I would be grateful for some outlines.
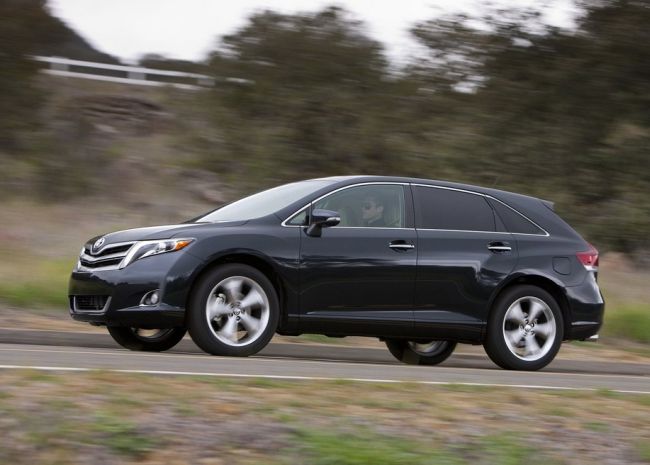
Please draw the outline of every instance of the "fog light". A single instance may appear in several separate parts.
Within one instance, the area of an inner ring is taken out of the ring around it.
[[[159,294],[159,290],[152,290],[154,291],[150,291],[144,295],[142,299],[141,298],[140,306],[152,306],[156,305],[159,301],[160,299]]]

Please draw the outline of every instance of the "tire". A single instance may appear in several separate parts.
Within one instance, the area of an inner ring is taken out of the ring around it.
[[[135,351],[143,351],[158,352],[165,351],[172,348],[183,338],[186,333],[186,329],[182,327],[171,328],[152,330],[144,330],[139,328],[125,327],[109,327],[107,328],[109,333],[116,342],[123,347]],[[150,334],[145,331],[156,331]]]
[[[429,341],[425,343],[404,340],[390,339],[385,341],[387,347],[391,354],[398,360],[406,364],[423,365],[436,365],[441,363],[447,359],[452,353],[456,346],[456,342],[446,341]]]
[[[201,278],[193,290],[188,308],[188,328],[193,341],[204,351],[214,355],[243,357],[253,355],[265,347],[274,335],[279,321],[279,303],[276,291],[269,279],[257,269],[243,264],[227,264],[214,269]]]
[[[507,289],[496,301],[488,320],[487,333],[484,347],[491,360],[504,369],[533,371],[543,368],[555,358],[563,340],[564,324],[560,307],[553,297],[545,290],[531,285],[521,285]]]

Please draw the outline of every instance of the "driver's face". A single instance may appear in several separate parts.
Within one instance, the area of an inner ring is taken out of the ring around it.
[[[383,213],[383,206],[378,204],[374,199],[368,197],[362,204],[362,216],[363,220],[368,221],[376,219],[380,217]]]

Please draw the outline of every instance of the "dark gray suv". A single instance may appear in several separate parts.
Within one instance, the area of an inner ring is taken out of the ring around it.
[[[590,338],[598,333],[605,306],[597,284],[598,252],[554,212],[552,204],[536,198],[474,186],[412,178],[355,176],[309,180],[277,187],[234,202],[186,223],[121,231],[90,239],[84,246],[69,285],[71,317],[106,327],[117,342],[133,350],[165,350],[176,344],[188,329],[197,346],[214,355],[248,356],[262,349],[276,332],[285,335],[316,333],[334,336],[357,335],[384,339],[391,353],[402,362],[434,365],[448,358],[458,342],[483,345],[491,359],[503,368],[533,370],[544,367],[555,357],[563,340]]]

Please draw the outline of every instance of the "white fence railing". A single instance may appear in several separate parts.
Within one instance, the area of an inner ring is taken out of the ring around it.
[[[151,86],[169,86],[186,90],[195,90],[215,86],[215,77],[201,74],[167,70],[163,70],[133,66],[116,65],[103,63],[83,61],[57,57],[33,56],[34,60],[49,64],[48,68],[41,70],[45,73],[51,75],[105,81],[125,84]],[[223,81],[237,83],[249,83],[249,81],[235,78],[225,78]]]

